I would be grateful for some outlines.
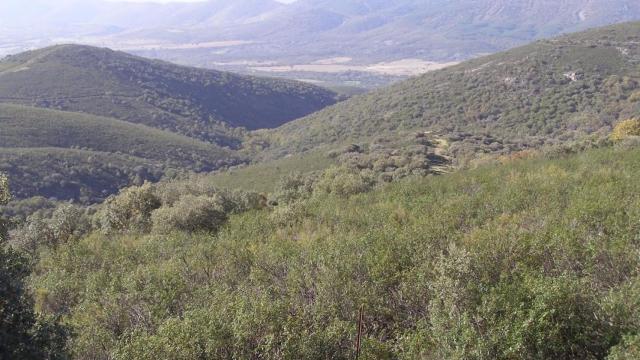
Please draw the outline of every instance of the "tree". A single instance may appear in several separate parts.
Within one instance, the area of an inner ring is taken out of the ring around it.
[[[6,205],[11,198],[9,191],[8,181],[6,177],[2,174],[0,174],[0,205]],[[7,237],[7,231],[6,224],[4,219],[0,218],[0,242],[4,242]]]
[[[6,237],[3,237],[0,247],[0,359],[66,359],[65,346],[66,331],[54,321],[47,319],[39,319],[33,310],[33,302],[26,289],[24,282],[30,271],[27,259],[5,245]],[[0,205],[4,205],[10,200],[7,178],[0,174]],[[0,224],[0,234],[6,234],[6,228],[4,224]]]

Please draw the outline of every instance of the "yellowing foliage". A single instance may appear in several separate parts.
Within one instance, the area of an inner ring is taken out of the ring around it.
[[[620,141],[631,136],[640,136],[640,119],[632,119],[634,118],[623,121],[616,125],[610,136],[611,140],[616,141]]]
[[[11,199],[11,197],[9,191],[8,181],[7,177],[2,174],[0,174],[0,205],[3,205]]]

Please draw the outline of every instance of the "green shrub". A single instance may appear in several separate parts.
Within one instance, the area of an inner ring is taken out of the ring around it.
[[[0,206],[6,205],[10,201],[11,197],[9,190],[9,186],[7,177],[4,174],[0,173]],[[2,243],[6,240],[7,236],[7,225],[5,220],[0,216],[0,243]]]
[[[98,221],[101,228],[105,233],[116,232],[141,232],[148,231],[151,225],[151,213],[161,206],[160,199],[155,195],[154,190],[151,184],[147,183],[139,187],[131,187],[121,191],[120,194],[107,200],[103,208],[98,214]]]
[[[273,196],[277,203],[283,205],[290,204],[297,201],[307,199],[312,195],[317,177],[313,174],[304,175],[298,172],[294,172],[282,178],[277,185],[275,190]]]
[[[29,216],[23,225],[15,231],[12,232],[11,243],[16,246],[31,253],[35,253],[38,247],[42,245],[50,247],[54,247],[80,237],[88,233],[91,229],[91,225],[89,220],[82,209],[71,204],[62,204],[55,208],[50,216],[46,216],[39,212]]]
[[[612,132],[610,136],[611,140],[616,141],[621,141],[630,137],[635,137],[640,136],[640,119],[628,119],[617,124]]]
[[[26,258],[4,244],[4,238],[0,243],[0,359],[48,359],[57,360],[67,359],[66,347],[67,329],[59,325],[55,319],[40,317],[33,312],[33,301],[28,291],[25,281],[30,272],[29,262]],[[10,195],[6,178],[0,174],[0,205],[4,205],[10,199]],[[1,223],[0,225],[0,233],[6,232]]]
[[[633,336],[627,336],[623,339],[622,343],[612,348],[607,360],[635,360],[640,359],[640,335],[635,335]]]
[[[315,187],[316,192],[328,194],[334,194],[340,196],[348,196],[369,191],[375,186],[375,180],[372,172],[368,171],[359,171],[342,167],[334,167],[326,170],[319,179]]]
[[[215,197],[186,195],[179,199],[172,207],[162,207],[154,211],[152,215],[153,230],[162,233],[167,233],[175,230],[188,232],[207,231],[217,231],[222,224],[226,221],[227,217],[225,210],[220,197]]]

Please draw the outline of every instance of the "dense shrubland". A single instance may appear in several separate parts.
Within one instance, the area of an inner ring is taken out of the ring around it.
[[[352,358],[358,308],[365,307],[365,328],[362,359],[511,359],[516,358],[627,359],[636,357],[640,327],[640,246],[638,242],[640,150],[629,145],[602,148],[572,155],[554,151],[499,159],[501,163],[437,177],[408,176],[388,185],[373,174],[375,170],[344,165],[313,174],[294,174],[283,179],[271,195],[217,189],[200,177],[129,188],[98,207],[82,209],[64,205],[43,219],[29,218],[32,228],[36,222],[53,239],[33,246],[16,231],[10,242],[19,248],[26,244],[36,265],[30,283],[38,313],[60,317],[75,335],[68,343],[76,359],[232,358],[306,359]]]
[[[640,98],[640,74],[637,67],[640,62],[640,22],[617,25],[542,41],[505,52],[468,61],[456,66],[433,72],[354,98],[305,117],[263,134],[264,141],[270,145],[268,155],[276,157],[291,153],[378,136],[415,131],[434,131],[449,134],[459,133],[465,137],[455,139],[461,155],[467,156],[487,152],[516,151],[608,134],[615,123],[637,115]]]

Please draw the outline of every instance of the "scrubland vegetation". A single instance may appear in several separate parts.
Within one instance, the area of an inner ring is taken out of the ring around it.
[[[13,219],[0,222],[0,357],[34,359],[354,359],[359,325],[363,329],[360,359],[634,359],[640,356],[640,217],[639,22],[550,40],[471,62],[356,98],[272,131],[244,132],[242,149],[222,148],[194,139],[112,119],[13,105],[0,105],[2,140],[0,170],[9,174],[0,178],[0,204]],[[208,175],[182,172],[208,167],[230,170]],[[45,195],[8,204],[11,188],[20,199],[34,193]],[[3,76],[17,58],[0,63]],[[33,139],[21,125],[38,126]],[[52,48],[36,59],[62,55]],[[106,135],[81,142],[72,136]]]
[[[35,265],[28,282],[38,313],[60,319],[73,335],[66,344],[73,357],[78,359],[231,358],[300,359],[353,359],[358,310],[364,307],[363,359],[510,359],[514,358],[627,359],[637,355],[640,308],[640,247],[638,243],[640,150],[627,139],[617,144],[572,155],[537,153],[524,160],[501,158],[499,163],[436,177],[408,177],[389,184],[375,181],[371,170],[328,169],[314,176],[293,175],[284,178],[271,195],[217,189],[204,181],[176,181],[130,188],[100,206],[88,209],[62,205],[48,218],[31,217],[24,228],[13,232],[10,244],[28,254]]]
[[[616,123],[637,115],[640,98],[638,63],[640,65],[640,22],[613,26],[541,41],[505,52],[464,62],[459,65],[433,72],[354,98],[287,124],[266,134],[263,140],[270,145],[269,151],[275,156],[380,136],[386,136],[409,131],[433,131],[445,134],[458,146],[456,157],[468,158],[484,153],[506,153],[548,145],[555,145],[608,134]]]

